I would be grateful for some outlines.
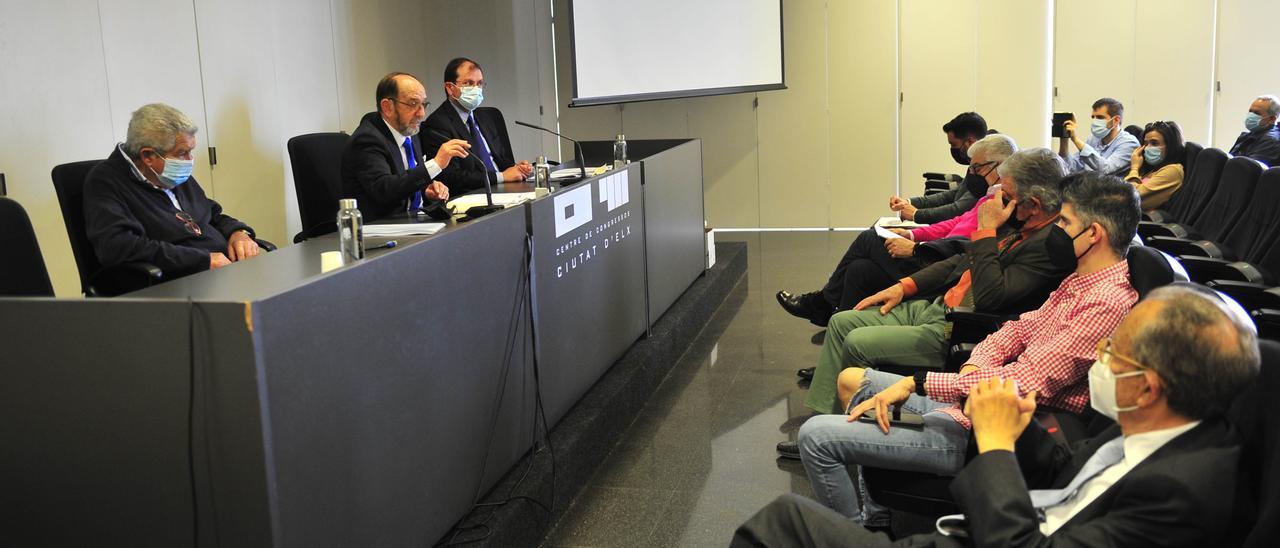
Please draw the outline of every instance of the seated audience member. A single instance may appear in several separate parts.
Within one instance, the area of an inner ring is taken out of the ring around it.
[[[899,212],[902,218],[925,224],[931,224],[953,218],[971,209],[978,198],[985,194],[985,190],[974,174],[974,169],[969,169],[965,183],[953,189],[931,195],[905,199],[895,195],[890,197],[889,204],[891,210]],[[830,315],[839,309],[847,309],[853,300],[842,305],[843,281],[847,277],[849,264],[865,254],[858,251],[864,245],[855,239],[833,272],[827,284],[822,290],[798,295],[785,290],[778,291],[776,297],[781,306],[791,314],[806,319],[819,326],[825,326]],[[988,133],[986,121],[977,113],[967,112],[958,115],[942,127],[954,160],[961,165],[972,165],[968,150]],[[869,243],[880,244],[878,239]]]
[[[921,372],[905,377],[871,369],[849,368],[839,378],[839,398],[846,415],[824,415],[811,418],[799,429],[798,448],[818,500],[847,516],[873,526],[886,525],[888,511],[871,500],[861,484],[861,465],[952,475],[961,469],[968,445],[971,425],[959,406],[979,381],[996,377],[1015,379],[1023,392],[1037,392],[1040,406],[1080,414],[1090,400],[1086,377],[1098,342],[1113,331],[1138,298],[1130,283],[1126,255],[1141,214],[1134,187],[1114,177],[1081,173],[1064,192],[1063,211],[1051,231],[1055,250],[1073,263],[1074,270],[1038,309],[1005,324],[975,347],[968,363],[957,373]],[[924,415],[924,429],[890,428],[888,407],[899,405],[907,412]],[[860,422],[855,419],[869,411],[876,416],[876,423]],[[858,464],[856,488],[845,467]]]
[[[1185,145],[1180,128],[1174,121],[1158,121],[1147,125],[1143,133],[1143,145],[1134,151],[1131,160],[1131,166],[1127,180],[1137,187],[1143,211],[1151,211],[1160,208],[1181,186],[1185,176],[1183,162],[1185,158]]]
[[[1221,303],[1188,287],[1170,286],[1155,290],[1124,319],[1113,336],[1095,344],[1097,358],[1087,357],[1089,404],[1118,423],[1095,437],[1069,446],[1054,442],[1038,428],[1026,429],[1035,410],[1046,401],[1043,392],[1018,375],[982,376],[971,384],[965,407],[966,420],[971,421],[978,454],[951,483],[950,491],[964,515],[941,518],[938,532],[893,541],[847,518],[850,508],[829,508],[790,493],[772,502],[737,530],[732,546],[846,546],[869,547],[908,546],[1213,546],[1222,542],[1232,513],[1240,448],[1221,416],[1234,397],[1259,374],[1259,350],[1252,328],[1225,310]],[[961,538],[940,531],[953,526],[965,533]],[[954,460],[950,453],[938,452],[937,460]],[[850,476],[841,468],[846,491]],[[814,481],[815,491],[827,488]]]
[[[446,201],[451,193],[442,182],[432,180],[444,170],[453,158],[466,158],[470,145],[464,140],[449,140],[434,150],[434,158],[424,158],[418,133],[429,103],[425,89],[419,81],[409,74],[396,72],[382,78],[376,88],[376,111],[365,114],[350,140],[342,157],[342,192],[345,197],[355,198],[365,220],[375,220],[399,211],[418,211],[431,200]]]
[[[503,116],[500,110],[490,107],[481,107],[485,83],[481,67],[469,58],[455,58],[448,63],[444,72],[444,88],[447,100],[428,117],[422,126],[423,145],[429,150],[433,150],[454,139],[468,141],[472,146],[469,157],[453,162],[439,174],[438,179],[449,187],[450,192],[458,195],[486,187],[486,176],[491,184],[522,181],[532,173],[532,165],[525,161],[515,162]]]
[[[923,224],[932,224],[957,216],[970,209],[978,197],[968,191],[962,186],[930,195],[904,199],[895,195],[889,199],[890,210],[900,212],[903,219]],[[971,165],[971,158],[967,152],[973,144],[988,134],[987,122],[976,112],[966,112],[958,115],[947,123],[943,127],[953,160],[962,165]]]
[[[1265,164],[1270,167],[1280,165],[1280,127],[1277,127],[1277,118],[1280,113],[1280,98],[1274,95],[1263,95],[1256,98],[1251,104],[1244,123],[1246,131],[1242,132],[1228,152],[1234,156],[1247,156]]]
[[[1128,167],[1133,150],[1139,146],[1138,139],[1123,130],[1123,105],[1117,100],[1110,98],[1101,98],[1092,105],[1091,124],[1088,129],[1090,134],[1087,141],[1082,141],[1078,133],[1075,120],[1069,120],[1064,125],[1064,136],[1060,138],[1059,155],[1067,161],[1067,171],[1071,173],[1086,170],[1107,174],[1122,175]],[[1068,142],[1075,145],[1078,152],[1068,154]]]
[[[857,302],[933,262],[929,256],[917,256],[916,249],[920,243],[946,238],[967,237],[976,228],[978,206],[990,198],[991,190],[999,181],[997,167],[1018,149],[1012,139],[1003,135],[989,135],[970,146],[967,156],[973,156],[964,183],[965,192],[982,197],[967,212],[931,225],[911,230],[889,229],[903,238],[884,239],[873,230],[863,231],[850,246],[822,290],[795,296],[783,290],[776,296],[783,308],[793,315],[807,319],[819,326],[826,326],[831,315],[837,310],[849,310]]]
[[[132,113],[125,142],[117,145],[108,158],[90,172],[84,185],[84,210],[87,234],[97,258],[104,267],[135,261],[147,262],[159,268],[168,279],[223,266],[258,255],[260,250],[248,225],[224,213],[217,202],[207,197],[199,184],[191,175],[194,166],[197,126],[188,116],[171,106],[157,103],[142,106]]]
[[[843,368],[851,366],[872,367],[882,364],[937,369],[944,365],[947,339],[946,308],[965,305],[987,312],[1018,312],[1036,308],[1075,266],[1070,246],[1051,237],[1061,204],[1059,185],[1063,175],[1062,161],[1046,148],[1020,150],[1000,165],[1001,190],[978,209],[978,227],[971,235],[968,251],[930,265],[856,304],[853,310],[843,311],[832,316],[804,405],[819,413],[837,412],[836,379]],[[1006,223],[1011,217],[1023,225],[1016,229]]]

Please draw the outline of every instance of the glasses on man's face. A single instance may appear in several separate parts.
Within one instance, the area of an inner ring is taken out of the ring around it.
[[[1117,359],[1133,367],[1140,369],[1145,370],[1150,368],[1124,355],[1114,352],[1113,347],[1113,339],[1109,337],[1099,341],[1097,348],[1098,361],[1105,366],[1110,367],[1111,358]]]
[[[178,211],[175,215],[176,218],[183,223],[188,232],[197,237],[202,236],[202,230],[198,224],[190,214],[184,211]]]
[[[487,86],[484,81],[475,82],[477,81],[465,80],[467,81],[453,82],[451,83],[457,87],[478,87],[483,89]]]
[[[426,110],[430,108],[431,103],[430,101],[420,102],[415,100],[409,102],[401,101],[397,99],[392,99],[397,103],[407,107],[412,111],[415,112],[420,108]]]
[[[993,161],[970,165],[969,168],[969,173],[975,174],[985,178],[994,170],[995,170],[1001,162]],[[981,172],[979,171],[986,168],[986,172]]]

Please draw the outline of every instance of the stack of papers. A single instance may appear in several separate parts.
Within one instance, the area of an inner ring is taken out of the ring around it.
[[[445,223],[403,223],[401,224],[387,224],[365,225],[363,231],[365,237],[389,237],[419,235],[430,235],[434,234],[445,227]]]
[[[493,203],[500,206],[509,207],[535,198],[535,192],[522,192],[518,193],[497,193],[493,194]],[[450,200],[449,205],[455,207],[458,212],[465,212],[466,209],[476,206],[487,205],[488,201],[486,195],[482,193],[461,196]]]
[[[881,227],[904,228],[916,228],[925,226],[929,226],[926,224],[922,224],[907,220],[902,220],[895,216],[891,217],[880,217],[877,221],[874,226]]]
[[[578,167],[570,168],[557,169],[550,174],[550,178],[554,180],[559,179],[575,178],[580,176],[581,171]],[[586,170],[588,177],[598,175],[607,171],[611,167],[607,164],[595,168],[588,166]]]

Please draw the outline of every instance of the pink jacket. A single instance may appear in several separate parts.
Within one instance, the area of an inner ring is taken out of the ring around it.
[[[993,197],[988,195],[979,199],[971,209],[960,215],[947,220],[924,227],[911,230],[914,241],[919,242],[925,242],[938,239],[956,236],[968,237],[977,227],[978,222],[977,217],[978,208],[986,201]]]

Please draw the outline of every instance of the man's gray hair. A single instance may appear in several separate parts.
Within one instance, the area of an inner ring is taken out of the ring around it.
[[[1071,204],[1075,213],[1086,228],[1096,222],[1105,229],[1108,236],[1108,244],[1119,257],[1125,257],[1135,235],[1141,217],[1140,198],[1134,186],[1118,177],[1090,171],[1082,171],[1067,176],[1059,183],[1062,202]]]
[[[1272,94],[1264,94],[1255,98],[1255,100],[1264,100],[1269,102],[1269,105],[1267,109],[1267,116],[1276,116],[1280,115],[1280,98]]]
[[[1155,317],[1138,328],[1132,340],[1131,357],[1139,363],[1153,369],[1161,379],[1170,409],[1182,416],[1193,420],[1206,418],[1224,412],[1241,389],[1259,373],[1260,358],[1256,334],[1250,320],[1231,308],[1209,289],[1178,284],[1159,288],[1151,292],[1145,299],[1163,301],[1164,307]]]
[[[976,142],[967,149],[967,155],[971,158],[983,153],[987,162],[1003,162],[1016,152],[1018,148],[1015,142],[1011,137],[1001,134],[991,134]]]
[[[1048,148],[1039,147],[1020,150],[1013,154],[999,166],[998,172],[1001,176],[1010,178],[1015,185],[1019,200],[1026,202],[1033,198],[1038,199],[1044,212],[1050,214],[1056,214],[1061,209],[1061,196],[1059,185],[1066,172],[1065,164],[1061,158]]]
[[[133,112],[129,124],[124,149],[132,158],[139,158],[143,148],[152,148],[162,152],[168,152],[172,150],[179,134],[194,135],[198,130],[196,124],[186,115],[174,107],[160,103],[146,104]]]

